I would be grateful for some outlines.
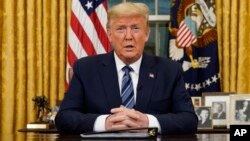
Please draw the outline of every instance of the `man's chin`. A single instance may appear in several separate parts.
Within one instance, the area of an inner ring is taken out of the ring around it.
[[[135,56],[133,55],[128,55],[124,56],[124,57],[126,61],[126,63],[130,64],[135,62],[137,60]]]
[[[136,56],[136,53],[135,52],[131,50],[132,51],[128,50],[124,52],[124,57],[128,58],[132,58]]]

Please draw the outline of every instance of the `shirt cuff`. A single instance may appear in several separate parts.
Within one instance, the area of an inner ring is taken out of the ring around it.
[[[105,124],[106,118],[110,115],[100,115],[100,117],[99,115],[95,121],[93,129],[93,131],[98,132],[106,131]]]
[[[146,114],[148,118],[149,122],[149,127],[148,125],[149,129],[151,127],[157,127],[158,128],[158,132],[161,133],[161,128],[159,122],[155,116],[148,114]]]

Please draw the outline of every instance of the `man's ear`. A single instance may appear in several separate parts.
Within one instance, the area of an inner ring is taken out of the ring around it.
[[[109,42],[111,42],[112,41],[111,36],[111,32],[110,28],[107,28],[107,34]]]
[[[150,34],[151,31],[149,27],[148,28],[146,34],[145,42],[146,41],[147,42],[149,38]]]

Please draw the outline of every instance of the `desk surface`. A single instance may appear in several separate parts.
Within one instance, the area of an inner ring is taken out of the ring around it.
[[[24,129],[19,129],[18,132],[31,132],[46,133],[54,133],[54,134],[58,133],[57,129],[53,128],[54,129],[32,129],[22,128]],[[230,130],[228,129],[198,129],[197,133],[229,133]]]
[[[55,134],[35,133],[31,133],[19,132],[15,134],[0,134],[0,140],[3,141],[47,141],[81,141],[85,140],[88,141],[86,139],[82,139],[79,135],[63,135]],[[217,133],[211,134],[203,133],[199,133],[201,134],[189,135],[169,135],[159,136],[157,139],[157,141],[229,141],[229,134],[224,133],[224,134]],[[148,139],[140,139],[140,141],[143,141]],[[97,141],[106,141],[104,140],[106,139],[100,140],[100,139]],[[109,139],[108,139],[105,140],[109,141],[113,141]],[[95,141],[93,138],[91,141]],[[133,141],[133,139],[130,139],[130,141]],[[117,139],[114,141],[118,141]],[[124,141],[126,140],[121,140]]]

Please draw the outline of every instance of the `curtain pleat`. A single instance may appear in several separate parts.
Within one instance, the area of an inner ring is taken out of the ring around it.
[[[57,91],[58,95],[54,98],[54,104],[55,102],[57,103],[58,101],[63,99],[65,92],[65,83],[58,83],[60,80],[64,80],[66,72],[65,71],[66,69],[65,64],[67,56],[67,43],[68,35],[67,37],[68,26],[69,28],[68,19],[71,18],[66,15],[69,14],[70,14],[71,8],[71,4],[71,0],[61,1],[63,0],[58,0],[59,6],[58,4],[59,9],[58,20],[59,23],[58,24],[59,30],[58,35],[58,48],[60,51],[60,53],[58,55],[58,63],[57,61],[58,69],[59,71],[56,72],[58,76],[57,81],[58,85]],[[70,6],[69,8],[66,6]],[[66,3],[69,2],[70,2],[70,3]]]
[[[228,69],[231,60],[230,59],[230,55],[231,55],[229,47],[230,48],[229,40],[230,38],[230,11],[231,3],[229,2],[225,3],[224,1],[223,3],[223,13],[222,20],[223,18],[222,25],[222,32],[223,38],[222,36],[223,45],[222,43],[223,56],[222,61],[223,59],[222,68],[222,75],[223,87],[225,84],[228,88],[229,87],[231,86],[229,85],[233,83],[230,83],[230,77],[226,77],[230,75],[230,69]],[[229,89],[228,91],[230,91]]]
[[[36,26],[36,11],[34,11],[40,8],[41,7],[35,7],[35,2],[37,1],[28,0],[26,9],[26,15],[27,21],[26,25],[24,25],[26,29],[26,43],[27,41],[26,48],[26,57],[27,67],[25,68],[27,72],[27,96],[26,100],[27,106],[27,122],[31,121],[35,119],[34,109],[34,105],[31,101],[33,97],[37,95],[42,95],[38,93],[37,84],[39,84],[35,81],[39,81],[39,79],[43,76],[37,75],[37,70],[42,66],[38,66],[38,64],[37,63],[39,56],[39,54],[36,54],[37,48],[38,48],[36,45],[36,39],[37,35],[36,34],[36,30],[34,30]],[[37,66],[39,67],[37,69],[36,66]]]
[[[49,94],[50,99],[50,103],[54,105],[56,104],[55,102],[57,98],[58,97],[53,94],[58,93],[58,89],[57,85],[59,76],[57,72],[58,68],[59,68],[58,64],[59,60],[59,54],[57,53],[59,49],[59,13],[58,15],[59,11],[59,0],[54,0],[52,1],[48,1],[49,4],[50,2],[50,12],[51,10],[50,17],[50,21],[49,19],[50,25],[50,29],[49,33],[51,37],[49,40],[50,44],[50,46],[49,50],[45,51],[48,55],[49,53],[49,60],[46,60],[47,63],[50,64],[49,71],[50,71],[49,80],[48,80],[50,85],[48,94]],[[51,33],[55,33],[54,34],[50,34]]]
[[[222,57],[222,44],[223,46],[222,39],[223,41],[222,36],[222,20],[223,22],[222,16],[219,15],[222,15],[222,11],[223,12],[221,7],[222,5],[222,1],[220,0],[216,0],[215,2],[216,10],[216,14],[217,26],[218,42],[218,53],[219,59],[218,57],[219,61],[219,68],[221,79],[220,83],[222,87],[224,83],[222,82],[225,81],[221,78],[223,78],[223,76],[222,72],[224,71],[222,66],[221,62],[223,62]]]
[[[14,110],[15,102],[15,96],[16,88],[15,90],[16,83],[15,82],[16,75],[15,70],[17,69],[15,63],[15,41],[16,37],[15,28],[15,19],[16,13],[15,15],[16,10],[15,9],[16,5],[15,0],[10,0],[7,2],[3,2],[3,20],[2,35],[1,64],[2,62],[1,71],[1,114],[0,112],[1,118],[1,132],[5,132],[9,133],[13,131],[14,129],[14,124],[12,123],[14,120],[14,116],[15,108]]]
[[[25,24],[27,23],[24,18],[26,13],[25,8],[25,3],[21,2],[22,1],[17,1],[16,4],[17,8],[16,13],[15,23],[16,22],[15,28],[16,32],[16,38],[15,36],[16,42],[15,46],[16,54],[16,55],[11,57],[15,58],[15,63],[16,69],[14,70],[16,74],[16,80],[13,82],[16,82],[16,86],[15,88],[16,92],[14,94],[15,102],[14,100],[15,109],[13,112],[17,114],[14,114],[14,121],[10,121],[15,123],[14,124],[14,129],[21,127],[25,124],[27,123],[26,112],[27,114],[27,109],[23,107],[27,107],[26,99],[27,97],[27,88],[26,90],[27,75],[26,68],[25,70],[27,64],[26,59],[26,37],[25,39],[26,33]]]
[[[50,7],[50,1],[46,0],[44,0],[43,3],[43,24],[43,45],[42,49],[43,55],[43,71],[44,76],[43,87],[44,88],[43,93],[46,97],[48,97],[50,85],[51,85],[49,79],[49,73],[44,73],[45,72],[50,70],[50,62],[48,62],[49,60],[50,55],[54,55],[49,53],[51,48],[50,49],[51,42],[50,44],[50,39],[53,33],[50,34],[51,27],[50,22],[53,19],[50,19],[51,8]]]
[[[2,38],[3,34],[3,19],[4,19],[3,16],[3,3],[4,5],[3,1],[0,1],[0,30],[1,32],[2,31],[1,33],[0,31],[0,119],[1,119],[2,115],[1,117],[1,113],[3,113],[2,110],[3,105],[1,94],[2,96],[2,83],[3,85],[2,80],[2,70],[1,72],[2,66],[2,42],[3,44],[2,40],[3,36]],[[1,129],[2,125],[2,121],[0,120],[0,134],[2,131],[2,127]]]
[[[229,82],[229,91],[236,90],[237,86],[236,84],[237,80],[237,71],[238,70],[234,69],[238,67],[237,61],[238,55],[238,35],[239,30],[238,27],[238,2],[234,0],[231,3],[230,7],[228,8],[230,15],[228,20],[229,25],[229,29],[230,29],[228,33],[229,35],[229,47],[228,45],[229,50],[230,66],[229,70],[233,70],[228,73],[230,73]],[[232,39],[234,40],[231,40]]]

